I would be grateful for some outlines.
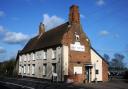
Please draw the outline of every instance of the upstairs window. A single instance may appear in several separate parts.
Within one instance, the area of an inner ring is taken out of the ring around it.
[[[25,63],[27,60],[26,56],[24,54],[23,56]]]
[[[55,59],[56,57],[56,50],[52,50],[52,59]]]
[[[44,52],[45,51],[41,50],[37,52],[36,53],[36,59],[40,59],[38,60],[43,59],[44,59]]]
[[[27,54],[27,60],[30,61],[30,56],[31,55]]]
[[[44,59],[47,59],[47,52],[48,51],[44,50]]]
[[[32,60],[35,60],[35,56],[33,52],[32,55]]]

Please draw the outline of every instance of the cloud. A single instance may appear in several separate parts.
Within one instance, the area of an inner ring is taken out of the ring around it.
[[[0,11],[0,17],[4,17],[5,16],[5,12],[1,10]]]
[[[65,20],[64,19],[57,16],[56,15],[50,16],[48,14],[44,14],[43,17],[43,22],[45,26],[46,31],[61,24],[64,23]]]
[[[99,6],[101,6],[105,4],[105,0],[96,0],[96,4]]]
[[[105,30],[102,30],[102,32],[101,30],[99,34],[102,36],[108,36],[109,34],[109,32]]]
[[[23,44],[29,40],[30,38],[31,37],[27,35],[20,32],[16,33],[17,32],[7,32],[5,35],[4,39],[3,39],[5,43],[12,44]]]
[[[2,47],[0,47],[0,54],[2,54],[6,52],[6,50]]]
[[[27,42],[30,38],[30,36],[26,34],[24,34],[20,32],[10,32],[5,29],[4,26],[0,25],[0,41],[2,38],[3,42],[4,42],[8,44],[23,44]]]

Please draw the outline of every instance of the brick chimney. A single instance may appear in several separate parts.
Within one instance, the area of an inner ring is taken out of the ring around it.
[[[69,22],[72,24],[73,23],[80,23],[80,18],[79,9],[77,5],[72,5],[70,8],[69,18]]]
[[[39,36],[41,36],[44,32],[45,34],[45,28],[43,23],[41,22],[39,26]]]

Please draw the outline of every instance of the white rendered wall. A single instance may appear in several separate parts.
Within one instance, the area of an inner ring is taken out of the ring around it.
[[[93,66],[91,72],[92,72],[91,77],[91,81],[92,81],[96,80],[94,79],[97,78],[97,81],[102,81],[102,60],[100,56],[98,55],[97,54],[92,48],[91,50],[91,61]],[[95,69],[98,69],[99,70],[99,74],[95,74]]]
[[[63,65],[64,75],[68,75],[68,54],[69,50],[68,46],[64,46],[63,44],[63,53],[62,51],[63,55]]]

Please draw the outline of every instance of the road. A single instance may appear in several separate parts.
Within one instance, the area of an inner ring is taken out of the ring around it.
[[[52,83],[49,81],[37,79],[25,78],[18,78],[20,79],[12,78],[0,78],[0,89],[128,89],[128,79],[127,81],[116,79],[112,80],[108,82],[101,83],[97,83],[95,84],[96,83],[84,84],[75,84],[77,85],[62,83]]]
[[[1,85],[0,85],[0,89],[12,89],[5,86]]]
[[[22,78],[18,79],[12,78],[0,78],[0,86],[3,85],[7,87],[9,88],[7,89],[81,89],[81,87],[79,86],[75,86],[71,84],[61,83],[52,83],[49,81],[43,80],[39,80],[28,78]],[[6,89],[5,87],[4,89]],[[90,89],[92,89],[91,87]]]

